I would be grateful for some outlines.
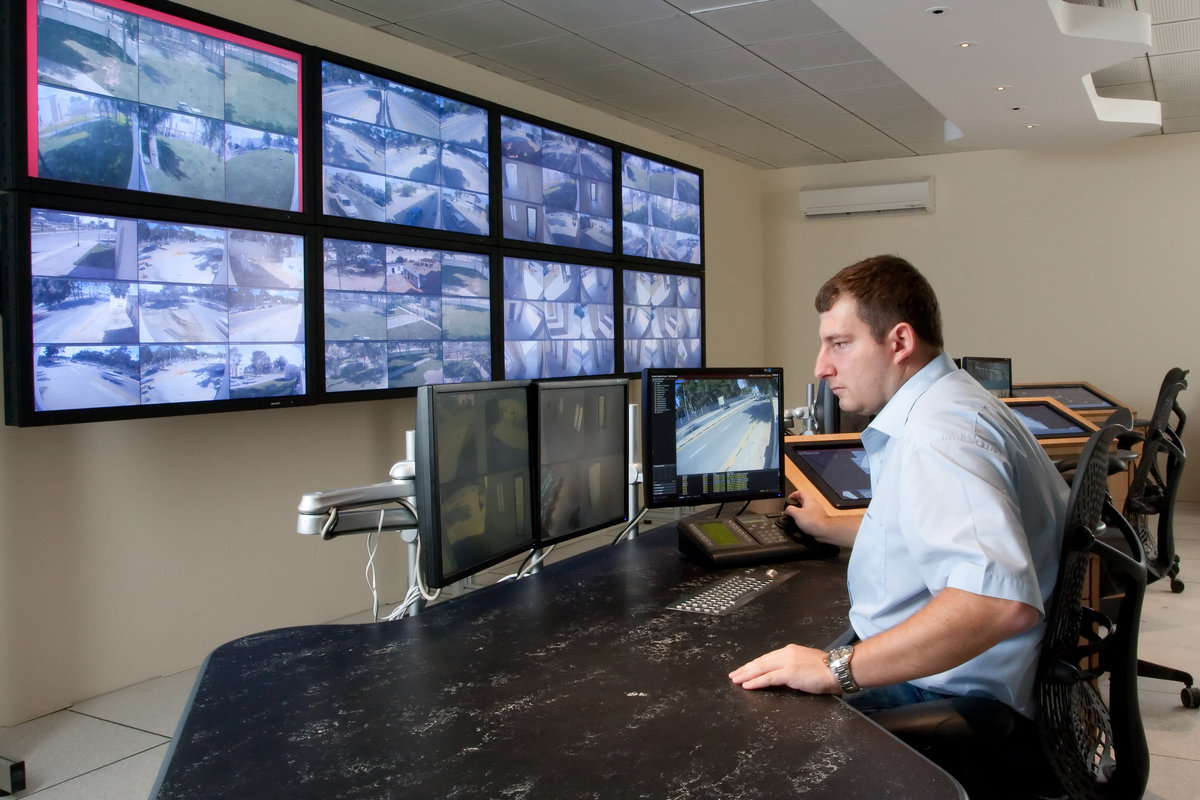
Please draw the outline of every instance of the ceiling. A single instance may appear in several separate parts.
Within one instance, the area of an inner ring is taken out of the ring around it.
[[[803,166],[994,148],[1076,148],[1135,135],[1160,135],[1200,130],[1200,0],[890,0],[884,3],[867,0],[295,0],[760,168]]]

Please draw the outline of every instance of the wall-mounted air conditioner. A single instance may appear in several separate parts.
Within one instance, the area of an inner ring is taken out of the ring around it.
[[[806,217],[841,217],[906,213],[932,213],[934,209],[932,177],[923,177],[875,184],[846,186],[818,186],[802,188],[799,193],[801,209]]]

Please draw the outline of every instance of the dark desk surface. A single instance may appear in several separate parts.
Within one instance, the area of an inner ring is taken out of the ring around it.
[[[550,566],[537,576],[473,592],[396,623],[297,627],[248,636],[220,647],[207,659],[159,777],[156,798],[617,798],[774,798],[794,796],[850,798],[958,798],[962,791],[950,777],[836,699],[783,691],[749,692],[728,682],[729,670],[788,640],[822,646],[843,632],[847,607],[844,560],[796,563],[799,573],[737,611],[722,618],[669,610],[665,606],[719,576],[682,558],[671,525],[621,545],[596,550]]]

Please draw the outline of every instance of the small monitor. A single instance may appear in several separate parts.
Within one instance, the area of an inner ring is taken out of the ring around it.
[[[1022,420],[1037,439],[1052,439],[1090,436],[1094,428],[1088,426],[1086,422],[1072,415],[1070,411],[1045,398],[1010,399],[1005,403]]]
[[[1117,408],[1118,404],[1110,398],[1104,396],[1093,388],[1081,383],[1075,384],[1028,384],[1013,387],[1012,396],[1017,398],[1034,397],[1051,397],[1070,409],[1078,411],[1086,410],[1090,411]]]
[[[783,377],[781,368],[744,368],[646,369],[642,376],[643,462],[645,503],[649,508],[783,497],[782,441],[783,423]]]
[[[536,434],[540,489],[537,532],[539,544],[545,546],[626,521],[628,517],[627,492],[629,478],[627,378],[595,379],[540,382],[536,384]]]
[[[865,449],[858,438],[842,441],[824,441],[810,437],[802,437],[800,441],[787,443],[786,448],[789,456],[801,472],[822,494],[834,508],[843,509],[867,508],[872,496],[869,467]]]
[[[973,377],[990,392],[997,397],[1006,398],[1011,396],[1012,390],[1012,369],[1011,358],[997,357],[978,357],[962,356],[961,361],[961,368]]]
[[[530,382],[524,381],[431,385],[417,388],[416,453],[418,536],[421,550],[420,567],[427,587],[439,588],[472,575],[534,547],[533,473],[528,422]]]

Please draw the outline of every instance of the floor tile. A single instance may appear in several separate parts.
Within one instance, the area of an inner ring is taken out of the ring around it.
[[[147,798],[153,788],[168,747],[166,743],[146,751],[32,794],[35,800],[126,800]]]
[[[75,712],[117,723],[170,738],[174,733],[181,715],[186,705],[200,668],[193,668],[173,675],[145,682],[80,703],[71,708]]]
[[[26,767],[26,795],[70,780],[165,744],[169,738],[83,715],[68,710],[54,713],[16,726],[0,729],[0,751],[9,757],[24,760]]]

